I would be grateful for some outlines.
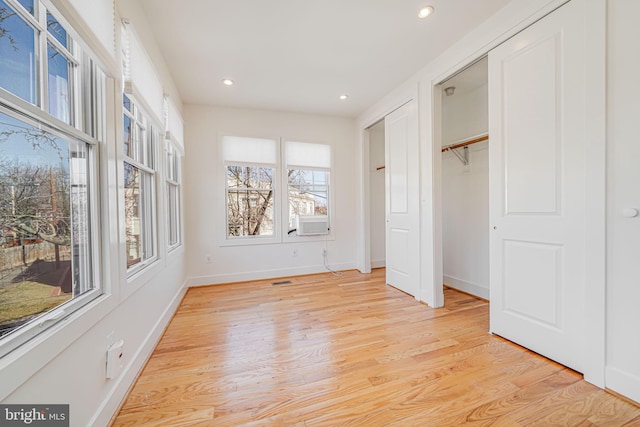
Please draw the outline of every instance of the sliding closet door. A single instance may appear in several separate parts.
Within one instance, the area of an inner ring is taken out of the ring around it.
[[[385,148],[386,166],[385,170],[386,204],[386,276],[387,283],[413,296],[417,296],[419,285],[419,196],[418,126],[416,101],[411,101],[385,117]]]
[[[588,88],[585,71],[587,50],[584,1],[573,0],[490,52],[489,61],[490,169],[490,220],[491,331],[583,373],[586,333],[586,256],[589,233],[587,226],[587,174],[585,125],[587,121],[585,105]]]

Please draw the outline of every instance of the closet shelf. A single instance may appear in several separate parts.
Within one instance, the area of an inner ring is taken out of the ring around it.
[[[487,140],[489,138],[488,134],[479,136],[469,140],[464,140],[461,142],[455,143],[451,145],[442,148],[441,152],[450,151],[463,163],[464,167],[465,166],[469,165],[469,152],[468,146],[472,144]],[[463,148],[463,154],[460,154],[456,149]]]
[[[444,147],[443,147],[441,151],[444,152],[446,151],[464,147],[473,144],[483,141],[488,140],[490,135],[486,134],[472,139],[457,143]]]

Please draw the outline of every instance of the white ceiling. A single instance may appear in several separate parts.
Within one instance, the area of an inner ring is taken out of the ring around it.
[[[184,103],[219,105],[355,117],[418,71],[464,35],[510,1],[506,0],[267,0],[138,0],[142,6],[181,95]],[[417,18],[418,9],[427,4],[435,6],[435,14],[425,19]],[[221,84],[222,78],[231,78],[237,83],[230,88]],[[338,95],[348,92],[349,100],[339,101]]]

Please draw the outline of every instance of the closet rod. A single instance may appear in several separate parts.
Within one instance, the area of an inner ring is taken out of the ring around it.
[[[483,135],[485,136],[478,137],[467,141],[452,145],[444,147],[443,147],[441,151],[444,152],[448,150],[451,150],[464,147],[475,143],[483,141],[488,140],[489,136],[490,135]]]

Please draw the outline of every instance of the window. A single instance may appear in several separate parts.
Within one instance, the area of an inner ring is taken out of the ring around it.
[[[39,106],[52,115],[66,123],[74,125],[76,118],[73,114],[76,110],[74,104],[79,88],[75,83],[79,69],[81,49],[68,34],[63,25],[40,2],[22,1],[17,4],[0,0],[0,58],[0,86],[29,103]],[[43,68],[42,72],[48,78],[40,80],[38,76],[38,66]]]
[[[0,136],[0,356],[9,352],[100,295],[102,291],[98,277],[99,246],[95,238],[98,234],[97,144],[104,130],[104,99],[105,75],[69,34],[54,10],[49,10],[38,0],[0,0]],[[27,108],[25,103],[35,105],[39,109]]]
[[[295,220],[297,216],[320,215],[328,215],[329,179],[329,172],[304,169],[288,169],[288,187],[289,209],[289,225],[291,231],[295,226]]]
[[[77,64],[69,48],[73,49],[73,43],[67,33],[57,20],[48,11],[46,15],[48,40],[47,45],[47,67],[48,71],[47,88],[48,109],[49,113],[67,123],[72,124],[72,108],[74,100],[73,86],[72,82],[76,71]]]
[[[273,183],[274,169],[270,168],[253,166],[228,165],[226,169],[227,175],[227,235],[235,237],[246,236],[274,236],[274,217],[273,213],[274,193]]]
[[[276,237],[274,203],[276,195],[275,180],[278,146],[275,140],[226,136],[222,140],[223,157],[225,164],[227,239],[258,236],[265,237]]]
[[[156,257],[156,240],[155,187],[156,178],[155,153],[156,142],[159,138],[156,130],[137,106],[132,99],[125,95],[123,97],[124,145],[124,198],[126,241],[126,259],[128,271],[136,271]]]
[[[180,113],[168,94],[164,98],[165,144],[166,163],[165,168],[166,192],[167,210],[167,244],[169,251],[179,247],[182,243],[182,229],[181,176],[181,161],[182,157],[180,147],[183,147],[183,121]]]
[[[288,196],[288,221],[289,233],[296,229],[299,216],[319,215],[326,216],[329,220],[330,188],[331,153],[330,146],[325,144],[318,144],[299,142],[286,142]]]
[[[168,245],[170,249],[177,247],[181,244],[181,202],[180,198],[181,178],[180,169],[181,161],[181,157],[179,152],[171,141],[167,139],[166,144],[166,176],[167,208]]]
[[[225,173],[226,223],[226,241],[249,242],[277,242],[280,238],[279,229],[285,229],[284,239],[294,238],[299,218],[313,216],[324,225],[329,224],[331,199],[330,186],[331,162],[331,145],[290,141],[283,146],[284,155],[280,155],[280,145],[278,141],[270,139],[249,138],[225,136],[220,140]],[[278,192],[278,184],[286,186],[284,192]],[[325,229],[317,234],[325,234],[329,230]],[[278,167],[283,159],[284,167]]]

